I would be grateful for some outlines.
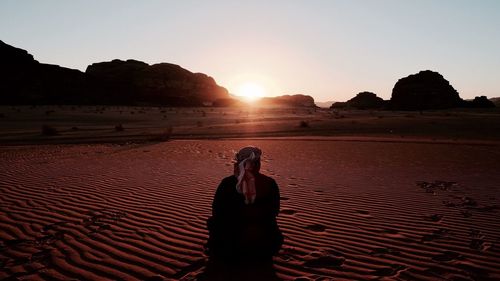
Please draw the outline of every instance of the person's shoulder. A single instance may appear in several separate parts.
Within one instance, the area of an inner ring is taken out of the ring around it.
[[[227,177],[226,177],[222,179],[221,183],[234,183],[232,182],[236,183],[237,181],[237,180],[236,176],[232,175]]]
[[[273,178],[263,174],[259,173],[259,176],[261,181],[266,183],[270,185],[277,185],[276,181]]]
[[[225,189],[227,189],[227,187],[234,187],[237,183],[237,178],[233,175],[223,178],[220,184],[220,188]]]

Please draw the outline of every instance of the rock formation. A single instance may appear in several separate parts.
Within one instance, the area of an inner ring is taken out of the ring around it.
[[[75,103],[80,100],[76,98],[85,92],[85,81],[84,74],[77,70],[61,67],[56,65],[42,64],[35,60],[27,51],[13,47],[0,41],[0,60],[2,63],[0,69],[0,104],[40,104]]]
[[[392,109],[401,110],[414,110],[441,109],[450,108],[463,106],[464,104],[458,93],[442,75],[436,72],[426,70],[398,80],[393,89],[390,104]]]
[[[132,60],[123,61],[119,60],[92,64],[83,72],[54,65],[42,64],[36,61],[27,51],[10,46],[0,40],[0,59],[2,63],[0,70],[0,104],[104,104],[137,105],[197,106],[220,99],[229,98],[228,92],[225,88],[218,86],[213,78],[201,73],[193,73],[177,65],[166,63],[150,65],[143,62]]]
[[[264,106],[273,106],[296,107],[316,107],[314,100],[311,96],[307,95],[297,94],[295,95],[286,95],[274,97],[266,97],[259,100],[257,104]]]
[[[337,103],[333,105],[332,104],[332,108],[347,107],[358,109],[379,109],[384,107],[384,101],[382,98],[378,97],[374,93],[364,91],[366,92],[361,92],[356,95],[356,96],[344,103],[339,104]]]
[[[97,91],[101,91],[112,100],[116,101],[120,101],[125,104],[150,104],[152,103],[166,105],[183,106],[201,106],[206,102],[212,102],[218,99],[229,98],[228,92],[225,88],[218,86],[213,78],[201,73],[193,73],[175,64],[163,63],[149,65],[143,62],[132,60],[123,61],[119,60],[114,60],[109,62],[96,63],[87,67],[86,73]]]
[[[374,93],[365,91],[366,92],[361,92],[357,94],[357,95],[346,102],[337,102],[332,104],[330,108],[335,109],[347,108],[362,109],[381,109],[385,107],[386,103],[382,98],[378,97]]]
[[[468,101],[467,103],[469,107],[476,108],[492,108],[496,107],[496,106],[493,101],[489,100],[486,96],[476,96],[472,101]]]

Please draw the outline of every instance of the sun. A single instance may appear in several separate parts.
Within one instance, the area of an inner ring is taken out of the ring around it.
[[[263,87],[253,82],[246,82],[242,84],[241,84],[236,93],[236,95],[241,97],[248,101],[252,102],[257,100],[265,96],[266,92]]]

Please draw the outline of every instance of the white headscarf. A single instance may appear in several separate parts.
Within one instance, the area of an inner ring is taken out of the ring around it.
[[[260,162],[260,157],[262,153],[260,149],[256,147],[243,147],[236,155],[236,159],[238,167],[235,172],[235,176],[237,177],[238,181],[236,188],[237,192],[245,196],[245,204],[250,204],[254,203],[256,196],[255,178],[254,178],[252,173],[258,172],[255,170],[256,164]]]

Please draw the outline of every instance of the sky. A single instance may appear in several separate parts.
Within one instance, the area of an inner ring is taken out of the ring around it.
[[[198,1],[190,0],[176,1],[87,0],[83,1],[49,0],[0,0],[0,41],[27,50],[40,62],[60,65],[85,71],[88,64],[115,59],[136,59],[152,64],[162,62],[174,63],[194,72],[203,72],[213,77],[220,84],[236,95],[242,85],[252,83],[262,88],[266,95],[304,94],[313,96],[316,101],[346,101],[362,91],[370,91],[385,99],[389,99],[394,85],[399,79],[426,69],[440,72],[459,92],[461,97],[466,99],[481,95],[500,97],[500,0],[306,0]]]

